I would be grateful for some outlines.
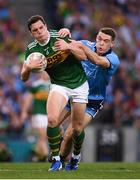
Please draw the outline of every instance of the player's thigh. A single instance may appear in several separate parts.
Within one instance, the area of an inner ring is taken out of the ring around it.
[[[85,115],[83,123],[83,130],[93,119],[93,117],[91,116],[92,115],[86,112]]]
[[[98,113],[99,111],[103,106],[102,105],[102,101],[97,102],[96,100],[96,105],[94,101],[91,102],[93,103],[89,105],[89,103],[87,104],[85,117],[84,120],[84,126],[86,127],[88,123],[89,125],[90,121],[93,121],[95,117]]]
[[[85,83],[80,86],[80,87],[73,89],[72,93],[71,102],[72,107],[71,108],[71,113],[72,123],[77,124],[81,123],[83,121],[85,113],[86,105],[88,101],[87,96],[88,98],[88,84],[86,81]]]
[[[87,103],[88,101],[88,93],[89,87],[87,82],[86,82],[80,86],[79,87],[72,90],[71,98],[71,102],[76,103]]]
[[[67,102],[67,99],[62,94],[57,91],[50,91],[49,94],[47,101],[47,109],[48,117],[51,115],[55,116],[59,116],[64,108]]]
[[[60,113],[59,121],[59,125],[63,123],[64,122],[65,124],[65,120],[66,122],[71,113],[70,110],[69,110],[65,108],[64,108],[61,114]]]
[[[72,103],[71,114],[71,119],[73,127],[80,126],[82,126],[85,115],[86,103]]]

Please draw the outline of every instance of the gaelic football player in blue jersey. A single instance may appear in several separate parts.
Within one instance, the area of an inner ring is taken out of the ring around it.
[[[97,113],[103,106],[102,104],[106,96],[106,89],[109,82],[113,75],[117,69],[120,63],[119,59],[117,55],[113,50],[112,48],[113,48],[115,42],[116,34],[115,30],[109,27],[105,27],[100,29],[98,33],[96,38],[96,42],[92,42],[87,40],[83,40],[79,42],[77,41],[73,41],[69,44],[60,39],[55,43],[55,47],[59,50],[68,50],[76,54],[80,53],[79,49],[83,49],[84,52],[87,58],[87,59],[81,61],[83,67],[86,73],[89,85],[89,91],[88,102],[85,116],[83,120],[83,124],[82,128],[84,131],[84,129],[90,121],[94,118]],[[82,145],[82,142],[78,141],[78,143],[74,145],[72,156],[69,163],[65,166],[65,170],[69,171],[70,170],[76,170],[78,167],[80,159],[81,154],[80,153]],[[66,158],[66,157],[70,152],[71,150],[70,145],[71,147],[71,142],[73,131],[73,126],[70,124],[65,133],[64,138],[61,145],[61,154],[62,160]],[[63,121],[66,116],[66,114],[69,114],[70,108],[71,107],[67,105],[66,109],[63,111],[62,118],[60,121]],[[63,35],[63,30],[62,33]]]

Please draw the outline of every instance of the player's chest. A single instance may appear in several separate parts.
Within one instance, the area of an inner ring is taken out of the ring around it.
[[[63,62],[68,56],[70,54],[65,51],[56,51],[54,46],[54,42],[52,42],[50,43],[44,47],[41,51],[43,51],[43,53],[45,56],[47,60],[47,68],[49,68],[61,62]]]

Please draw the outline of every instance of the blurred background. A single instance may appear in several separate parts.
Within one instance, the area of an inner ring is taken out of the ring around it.
[[[24,59],[24,54],[26,46],[31,40],[26,26],[27,20],[31,15],[38,14],[43,15],[45,18],[49,28],[58,30],[63,27],[71,29],[72,37],[77,40],[86,39],[93,41],[100,27],[107,26],[114,27],[118,34],[115,51],[118,53],[121,61],[121,65],[110,83],[107,90],[107,97],[102,111],[98,114],[96,118],[86,129],[86,137],[82,152],[82,161],[86,162],[105,161],[124,161],[129,162],[140,161],[140,1],[136,0],[64,0],[20,0],[16,1],[12,0],[0,0],[0,162],[8,161],[13,162],[20,162],[31,161],[30,157],[33,147],[36,142],[36,133],[32,132],[31,124],[29,117],[23,124],[20,120],[23,104],[23,100],[28,90],[28,84],[23,83],[20,79],[20,72],[22,63]],[[92,139],[89,144],[88,139]]]

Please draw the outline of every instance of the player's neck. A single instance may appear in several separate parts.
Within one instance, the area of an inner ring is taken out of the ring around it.
[[[46,38],[44,41],[40,42],[37,42],[42,46],[47,45],[50,39],[50,35],[49,31],[47,31]]]

